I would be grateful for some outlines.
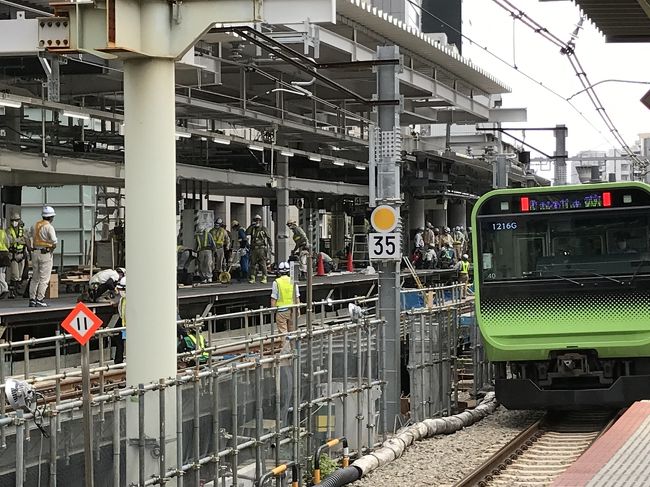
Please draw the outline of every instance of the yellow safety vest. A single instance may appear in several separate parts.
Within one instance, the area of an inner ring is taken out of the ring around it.
[[[196,239],[198,250],[203,250],[208,249],[209,238],[210,232],[207,230],[204,231],[196,234]],[[203,245],[201,245],[201,237],[203,237]]]
[[[202,334],[198,333],[199,340],[198,341],[198,346],[196,336],[191,333],[187,335],[194,345],[196,351],[201,350],[202,352],[199,358],[203,360],[208,360],[209,355],[207,351],[205,351],[206,345],[205,339]]]
[[[212,230],[214,231],[212,231],[213,238],[217,247],[222,247],[224,243],[226,234],[226,230],[222,227],[220,227]]]
[[[119,305],[119,315],[122,321],[122,326],[126,326],[126,298],[127,297],[123,296],[120,298]]]
[[[34,229],[34,234],[33,239],[35,248],[53,248],[53,243],[46,241],[42,239],[40,234],[41,230],[45,225],[49,224],[49,222],[45,220],[41,220],[36,223]]]
[[[5,252],[9,251],[8,250],[7,239],[6,231],[5,230],[0,228],[0,251]]]
[[[461,261],[461,265],[460,272],[462,274],[467,274],[469,273],[470,263],[469,261]]]
[[[13,227],[9,227],[9,234],[12,241],[10,247],[17,252],[22,252],[25,246],[22,242],[18,242],[20,238],[21,240],[24,236],[24,231],[22,227],[17,228],[17,229]]]
[[[278,298],[276,301],[276,307],[280,308],[287,307],[293,304],[293,298],[294,286],[289,276],[284,275],[277,278],[275,282],[277,286],[278,292]]]

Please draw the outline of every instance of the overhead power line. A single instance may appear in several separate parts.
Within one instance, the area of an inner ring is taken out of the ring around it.
[[[440,22],[441,26],[445,26],[457,33],[464,39],[480,48],[489,55],[526,78],[533,83],[547,91],[569,105],[588,125],[600,135],[607,144],[612,145],[611,141],[579,108],[564,96],[547,85],[534,76],[528,74],[524,71],[514,64],[509,62],[491,50],[485,45],[466,35],[463,32],[412,0],[406,0],[408,3],[417,8],[423,13]]]
[[[575,42],[584,20],[582,16],[568,43],[563,41],[508,0],[492,0],[498,5],[508,12],[512,17],[518,20],[548,41],[560,49],[560,53],[566,56],[583,88],[582,92],[586,92],[592,104],[609,131],[626,154],[628,154],[637,168],[645,169],[649,164],[647,159],[641,160],[632,150],[624,139],[606,110],[587,75],[575,52]]]

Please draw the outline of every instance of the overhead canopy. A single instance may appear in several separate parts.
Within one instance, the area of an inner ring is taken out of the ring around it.
[[[608,42],[650,42],[650,0],[574,0],[584,13],[606,37]]]

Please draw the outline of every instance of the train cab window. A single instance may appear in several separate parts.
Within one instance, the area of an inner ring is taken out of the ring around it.
[[[584,277],[595,278],[599,276],[650,275],[650,264],[648,211],[644,209],[609,210],[594,212],[561,212],[550,214],[486,216],[480,219],[479,233],[481,279],[484,283],[517,280],[554,279]]]

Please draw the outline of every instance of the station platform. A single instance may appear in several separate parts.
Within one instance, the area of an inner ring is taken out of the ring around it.
[[[551,485],[555,487],[575,487],[579,486],[600,487],[618,486],[623,487],[650,486],[650,423],[650,401],[640,401],[635,403],[615,422],[613,426],[594,442],[592,446]]]
[[[228,284],[212,283],[195,286],[179,287],[177,293],[179,310],[182,317],[204,316],[209,313],[222,314],[269,306],[270,295],[274,275],[269,275],[267,284],[232,281]],[[23,339],[27,335],[32,337],[50,336],[76,304],[79,294],[62,294],[59,298],[46,300],[48,308],[30,308],[28,299],[0,300],[0,338],[10,341]],[[344,272],[314,277],[312,289],[314,302],[328,298],[339,299],[365,295],[376,292],[378,274],[370,274]],[[454,269],[444,270],[417,270],[419,279],[426,285],[430,286],[452,279],[457,274]],[[116,312],[115,305],[110,302],[86,303],[106,324]],[[403,272],[402,277],[406,287],[416,287],[409,272]],[[300,280],[298,284],[303,300],[306,294],[306,282]]]

